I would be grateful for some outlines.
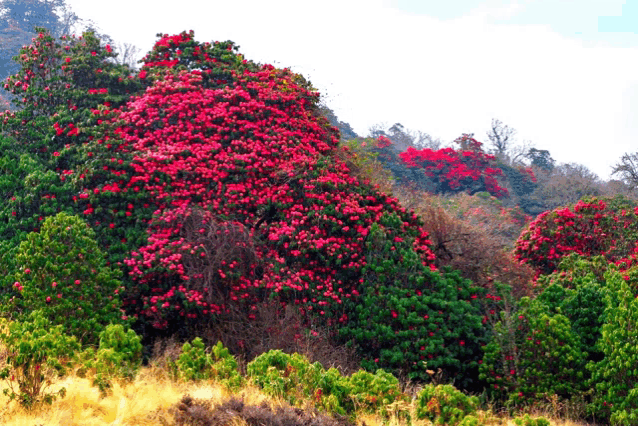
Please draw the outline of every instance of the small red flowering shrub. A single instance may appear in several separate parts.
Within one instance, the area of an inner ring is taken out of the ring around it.
[[[433,192],[438,194],[447,193],[467,192],[471,194],[485,191],[498,198],[506,197],[508,194],[507,190],[499,185],[496,177],[503,175],[502,170],[496,167],[496,157],[484,153],[481,148],[481,143],[467,135],[463,135],[454,142],[461,144],[461,149],[445,148],[438,150],[425,149],[420,150],[410,147],[399,155],[400,159],[409,167],[422,169],[425,176],[431,179],[435,186]]]
[[[613,199],[585,198],[572,207],[565,207],[543,213],[537,217],[521,235],[516,244],[514,254],[518,260],[533,267],[538,275],[553,273],[562,258],[572,253],[587,256],[603,255],[610,263],[629,257],[638,239],[638,208],[629,199],[619,196]]]

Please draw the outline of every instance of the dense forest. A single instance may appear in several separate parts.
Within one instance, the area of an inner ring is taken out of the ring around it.
[[[284,388],[271,387],[295,373],[323,411],[345,415],[355,410],[350,394],[374,387],[382,396],[367,395],[357,404],[381,412],[405,396],[399,384],[425,386],[420,394],[419,417],[447,424],[476,424],[472,412],[458,407],[448,419],[444,401],[461,401],[469,407],[488,404],[517,413],[555,400],[584,421],[638,425],[638,348],[637,270],[638,210],[631,154],[624,155],[614,170],[618,181],[603,182],[581,164],[557,164],[548,151],[515,142],[515,130],[494,119],[484,144],[470,134],[462,134],[448,146],[422,132],[379,125],[363,138],[337,118],[304,76],[245,58],[233,42],[198,42],[193,32],[160,35],[138,70],[117,58],[116,48],[91,29],[79,37],[55,34],[43,26],[14,59],[20,67],[2,83],[15,107],[0,113],[0,271],[0,315],[7,321],[9,333],[0,335],[8,350],[0,376],[7,384],[6,396],[28,406],[53,398],[43,392],[44,364],[62,378],[73,362],[95,373],[95,385],[104,391],[115,376],[135,377],[136,368],[149,362],[153,346],[167,337],[185,343],[183,352],[211,350],[204,365],[231,387],[243,382],[243,370],[263,390],[290,396]],[[179,366],[192,379],[201,373],[184,362]]]

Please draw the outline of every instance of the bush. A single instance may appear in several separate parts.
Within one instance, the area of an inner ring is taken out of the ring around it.
[[[365,255],[367,260],[359,296],[351,298],[343,304],[342,313],[344,320],[339,326],[338,332],[342,340],[352,343],[363,360],[361,365],[370,372],[382,368],[396,375],[422,381],[430,380],[428,369],[442,368],[446,377],[455,378],[462,387],[478,386],[478,364],[480,348],[484,335],[479,301],[485,290],[473,286],[457,274],[449,271],[442,273],[433,271],[422,263],[412,248],[412,241],[400,232],[400,219],[393,215],[384,215],[378,224],[373,224],[366,243]]]
[[[531,418],[527,413],[524,417],[517,417],[512,421],[518,426],[549,426],[550,422],[546,419],[542,417],[535,418]]]
[[[295,353],[291,355],[278,350],[272,350],[257,357],[247,365],[247,374],[266,394],[284,398],[293,405],[305,399],[311,399],[324,371],[323,367],[318,363],[311,364],[306,357]]]
[[[484,348],[484,357],[480,369],[481,377],[488,385],[488,393],[513,405],[526,405],[534,402],[543,401],[549,396],[556,395],[564,399],[568,399],[584,390],[584,374],[585,356],[581,350],[580,338],[572,331],[570,320],[563,315],[550,313],[549,308],[539,301],[522,298],[518,312],[502,312],[501,321],[495,324],[491,342]]]
[[[618,424],[634,424],[632,419],[638,416],[638,371],[636,367],[638,363],[638,300],[620,273],[612,270],[605,274],[608,291],[605,298],[604,322],[602,326],[602,336],[599,341],[598,346],[605,357],[599,362],[590,362],[586,367],[592,373],[591,384],[595,389],[594,398],[589,408],[590,413],[596,417],[606,420],[610,419]]]
[[[0,378],[8,382],[9,387],[3,389],[3,393],[11,400],[16,399],[23,407],[32,408],[42,402],[50,404],[59,396],[64,397],[66,392],[65,388],[53,394],[44,392],[54,378],[63,377],[67,372],[68,362],[73,359],[75,353],[82,347],[74,336],[66,336],[63,332],[64,327],[60,325],[52,327],[50,322],[41,311],[37,310],[30,314],[25,322],[14,322],[8,325],[8,330],[0,334],[0,338],[6,346],[9,354],[6,367],[0,371]]]
[[[268,394],[283,398],[293,405],[305,400],[312,400],[317,407],[334,414],[351,416],[357,411],[376,413],[387,418],[390,413],[387,406],[400,401],[405,401],[407,397],[401,391],[397,378],[382,370],[377,370],[375,374],[360,370],[349,376],[343,376],[334,367],[326,370],[318,363],[311,364],[306,358],[298,354],[289,355],[277,350],[273,350],[259,356],[249,363],[247,369],[249,377]],[[407,415],[406,412],[399,415]]]
[[[26,240],[21,243],[16,256],[16,263],[21,268],[15,275],[14,292],[15,296],[5,309],[16,320],[24,319],[32,310],[38,310],[55,325],[62,325],[68,333],[76,336],[84,344],[97,344],[98,337],[108,324],[128,323],[122,318],[118,293],[121,289],[121,284],[118,278],[121,272],[105,265],[104,255],[97,245],[94,232],[78,217],[62,213],[45,220],[40,231],[29,234]]]
[[[205,352],[204,344],[200,338],[195,338],[191,344],[185,343],[182,348],[182,353],[176,362],[179,376],[185,380],[194,381],[213,379],[218,381],[229,389],[236,389],[242,386],[244,381],[242,376],[238,373],[238,366],[236,360],[224,346],[219,341],[212,349],[212,355]]]
[[[417,396],[416,407],[416,414],[418,419],[427,419],[435,424],[446,425],[454,425],[461,424],[465,417],[476,413],[479,402],[477,397],[468,396],[451,385],[438,385],[428,384],[421,390]]]
[[[373,374],[369,372],[361,370],[352,374],[347,378],[351,386],[351,392],[348,396],[354,403],[355,408],[366,412],[377,413],[387,417],[389,415],[388,408],[389,405],[406,399],[406,395],[401,391],[398,379],[391,374],[379,369]]]
[[[515,253],[516,258],[534,268],[538,274],[549,274],[555,271],[562,258],[573,253],[589,257],[601,255],[609,262],[614,262],[630,255],[638,238],[638,223],[635,203],[621,196],[614,198],[585,198],[572,207],[560,208],[540,214],[520,236],[516,244]]]

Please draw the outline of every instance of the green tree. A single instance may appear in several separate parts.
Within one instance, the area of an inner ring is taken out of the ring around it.
[[[84,344],[97,344],[99,335],[109,323],[122,323],[118,293],[122,288],[119,279],[121,272],[106,266],[105,256],[96,243],[94,231],[80,218],[62,213],[45,220],[39,233],[33,232],[21,243],[16,256],[16,263],[19,269],[14,278],[14,298],[5,308],[10,318],[20,321],[27,317],[30,312],[39,309],[55,325],[64,325],[67,333],[74,335]]]
[[[611,424],[638,424],[638,370],[636,366],[638,362],[638,300],[626,281],[619,272],[610,270],[605,275],[608,290],[605,299],[604,322],[602,328],[602,336],[599,342],[599,348],[604,354],[604,358],[599,362],[587,364],[587,368],[593,373],[591,383],[595,388],[595,398],[590,408],[592,413],[598,417],[611,418]]]

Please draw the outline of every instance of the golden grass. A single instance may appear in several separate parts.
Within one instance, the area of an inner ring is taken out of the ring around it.
[[[90,379],[78,377],[73,374],[51,386],[50,391],[55,392],[63,386],[68,390],[65,398],[59,398],[50,406],[45,405],[30,412],[24,410],[14,401],[10,402],[4,395],[0,395],[0,425],[12,426],[61,425],[68,426],[137,425],[174,425],[174,417],[168,410],[174,406],[187,394],[195,399],[211,401],[213,406],[220,404],[233,395],[240,396],[247,405],[261,405],[265,400],[272,409],[282,405],[286,402],[265,395],[256,387],[248,385],[236,394],[232,394],[212,381],[197,383],[174,382],[168,379],[166,373],[157,367],[142,367],[136,379],[133,383],[113,383],[112,393],[102,399],[97,388],[92,386]],[[406,421],[395,416],[387,420],[373,414],[359,414],[356,420],[357,425],[378,426],[409,426]],[[494,416],[491,412],[480,411],[477,416],[483,425],[514,425],[512,419]],[[554,420],[551,425],[560,426],[582,426],[586,424],[565,420]],[[411,425],[416,426],[429,425],[428,421],[416,420]],[[414,419],[414,404],[409,407]],[[237,426],[246,424],[240,420]]]
[[[55,382],[47,389],[47,393],[56,393],[61,387],[66,387],[66,397],[57,399],[52,405],[43,405],[31,411],[24,410],[16,401],[11,401],[0,391],[0,425],[13,426],[47,426],[52,425],[77,426],[128,425],[173,425],[176,421],[170,409],[176,407],[186,394],[197,400],[209,401],[213,407],[221,404],[234,396],[240,397],[246,405],[258,406],[265,402],[272,409],[286,405],[283,400],[264,395],[257,387],[249,384],[236,393],[231,393],[213,381],[205,381],[198,383],[171,380],[169,373],[164,367],[168,349],[151,361],[148,366],[140,369],[134,381],[128,383],[113,381],[112,390],[106,397],[101,397],[98,387],[92,386],[90,378],[82,378],[72,372],[65,378]],[[431,424],[424,420],[416,420],[414,399],[412,403],[401,402],[394,408],[397,413],[401,410],[408,410],[413,420],[411,424],[396,414],[387,419],[372,414],[357,413],[356,424],[370,426],[425,426]],[[492,410],[478,412],[476,416],[482,425],[515,425],[511,418],[495,414]],[[532,412],[532,417],[543,416],[550,419],[558,412],[562,418],[574,413],[549,402],[543,411]],[[585,426],[586,424],[563,419],[552,420],[551,424],[557,426]],[[0,344],[0,370],[6,366],[6,348]],[[238,420],[229,426],[246,426],[246,421]],[[0,379],[0,390],[8,386],[6,381]],[[410,395],[416,395],[417,388],[405,391]],[[310,401],[303,408],[313,408]]]

